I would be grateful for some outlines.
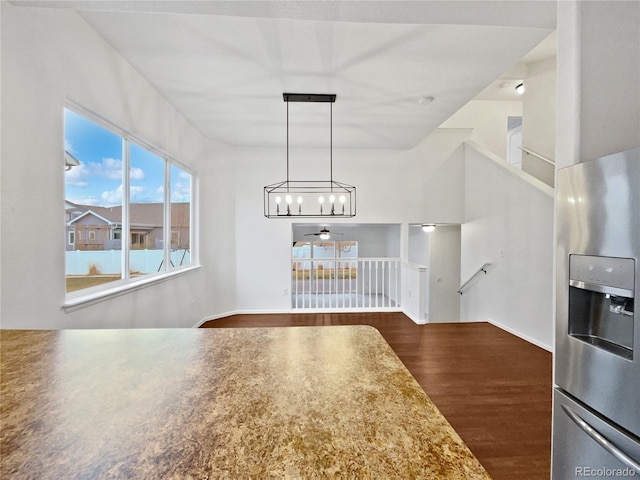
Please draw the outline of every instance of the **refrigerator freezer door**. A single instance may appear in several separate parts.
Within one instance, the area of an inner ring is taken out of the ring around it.
[[[557,178],[557,260],[555,378],[555,384],[564,391],[636,436],[640,437],[640,314],[636,306],[640,301],[640,148],[623,152],[559,170]]]
[[[554,392],[553,441],[552,480],[563,480],[587,478],[596,479],[609,479],[640,478],[640,439],[618,429],[614,425],[557,389]]]

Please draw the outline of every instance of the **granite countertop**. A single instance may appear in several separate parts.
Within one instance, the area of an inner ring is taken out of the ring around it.
[[[76,330],[60,331],[0,331],[1,364],[0,477],[4,479],[127,479],[298,478],[377,478],[489,479],[486,472],[427,396],[376,329],[364,326],[334,326],[233,329]]]

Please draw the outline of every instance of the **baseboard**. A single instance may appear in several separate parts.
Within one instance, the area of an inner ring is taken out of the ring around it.
[[[243,314],[281,314],[298,313],[296,312],[291,312],[291,310],[234,310],[230,311],[205,317],[192,328],[199,328],[203,324],[209,321],[218,319],[234,315]],[[304,311],[299,313],[305,313]]]
[[[428,323],[427,320],[421,320],[415,317],[415,316],[404,310],[402,310],[402,313],[408,317],[415,323],[419,325],[427,324]]]
[[[205,323],[209,321],[218,319],[233,315],[237,313],[236,311],[231,311],[223,313],[205,317],[201,320],[195,325],[191,328],[198,328],[202,326]]]
[[[491,324],[526,341],[543,349],[553,353],[553,348],[550,346],[541,342],[510,327],[504,325],[489,318],[486,320]]]

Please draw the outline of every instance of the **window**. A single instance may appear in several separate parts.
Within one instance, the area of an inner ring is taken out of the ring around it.
[[[174,165],[171,164],[170,173],[171,206],[170,211],[171,243],[170,247],[171,251],[171,265],[178,266],[190,263],[190,253],[191,225],[190,221],[191,201],[191,193],[192,175],[186,171]]]
[[[65,108],[65,204],[68,245],[74,245],[66,249],[66,293],[92,289],[79,295],[90,294],[119,285],[127,285],[143,276],[162,275],[192,264],[191,246],[192,224],[192,196],[194,173],[163,153],[80,108]]]

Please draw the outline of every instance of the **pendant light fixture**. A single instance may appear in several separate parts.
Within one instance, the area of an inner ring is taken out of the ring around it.
[[[354,217],[356,213],[356,187],[333,180],[332,145],[332,120],[333,104],[336,99],[336,94],[303,94],[283,93],[283,98],[286,104],[287,114],[286,171],[286,180],[269,185],[264,187],[264,215],[268,218],[327,218]],[[290,180],[289,175],[289,102],[301,102],[330,103],[330,127],[329,180]]]

